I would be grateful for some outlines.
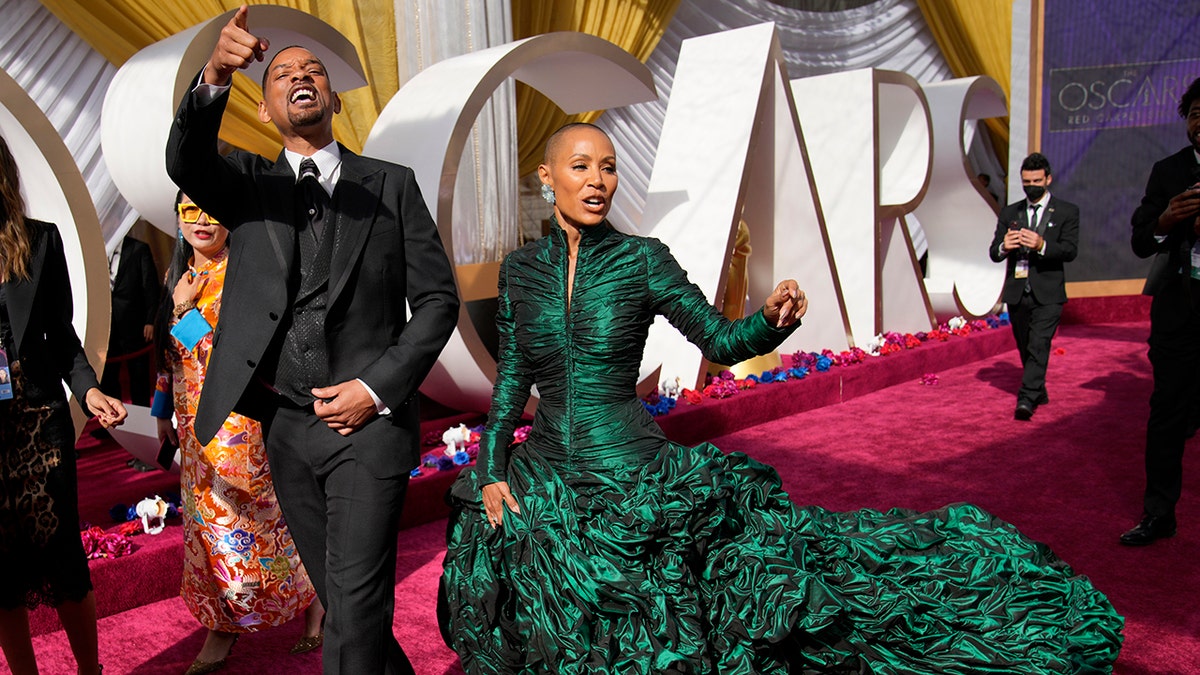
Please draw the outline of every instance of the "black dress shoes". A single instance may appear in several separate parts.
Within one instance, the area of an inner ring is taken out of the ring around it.
[[[1031,419],[1034,413],[1034,406],[1026,402],[1019,402],[1017,405],[1014,415],[1014,419],[1023,421],[1027,421]]]
[[[1047,393],[1043,392],[1038,399],[1034,401],[1034,405],[1037,406],[1045,405],[1049,403],[1049,398]]]
[[[1145,515],[1137,526],[1121,535],[1120,540],[1121,544],[1129,546],[1146,546],[1158,539],[1173,537],[1176,533],[1176,521],[1174,516],[1155,516]]]

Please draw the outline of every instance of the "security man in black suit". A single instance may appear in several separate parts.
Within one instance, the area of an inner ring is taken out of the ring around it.
[[[409,474],[419,461],[418,389],[456,325],[459,308],[452,268],[410,168],[356,155],[334,141],[331,121],[342,105],[319,58],[303,47],[286,47],[268,61],[258,116],[278,128],[285,148],[275,161],[238,150],[222,158],[217,151],[217,138],[233,72],[263,58],[268,45],[249,31],[246,5],[225,25],[208,63],[180,105],[167,147],[167,172],[193,200],[231,230],[231,246],[220,321],[195,421],[195,434],[202,444],[212,438],[233,409],[263,422],[268,456],[280,504],[304,563],[327,611],[323,652],[324,673],[349,675],[414,672],[392,632],[398,523]]]
[[[110,359],[135,353],[147,347],[153,340],[153,328],[161,294],[161,281],[148,244],[126,235],[109,256],[112,307],[108,351],[109,362],[104,369],[100,387],[104,393],[120,398],[122,394],[119,376],[122,362]],[[129,378],[129,400],[138,405],[149,405],[152,387],[149,364],[151,358],[148,354],[123,360]]]
[[[1121,544],[1139,546],[1176,534],[1175,506],[1181,496],[1183,451],[1200,392],[1200,249],[1197,240],[1200,218],[1200,78],[1192,82],[1181,98],[1177,111],[1185,120],[1189,145],[1153,165],[1141,203],[1133,214],[1131,244],[1135,254],[1143,258],[1156,256],[1143,291],[1152,296],[1149,354],[1154,380],[1146,438],[1145,463],[1146,479],[1141,522],[1120,537]]]
[[[1029,420],[1038,406],[1050,402],[1044,383],[1052,341],[1067,298],[1063,265],[1077,256],[1079,233],[1079,210],[1076,205],[1051,195],[1047,190],[1052,181],[1051,167],[1045,155],[1035,152],[1024,159],[1021,166],[1021,179],[1026,198],[1001,209],[989,252],[993,262],[1007,261],[1007,270],[1002,299],[1008,306],[1010,320],[1023,368],[1023,374],[1014,417],[1019,420]]]

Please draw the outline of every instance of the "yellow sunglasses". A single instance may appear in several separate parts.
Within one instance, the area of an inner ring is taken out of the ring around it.
[[[202,215],[207,215],[199,206],[193,203],[184,202],[177,205],[177,211],[182,222],[190,224],[196,224]],[[210,215],[207,218],[207,222],[215,225],[220,223]]]

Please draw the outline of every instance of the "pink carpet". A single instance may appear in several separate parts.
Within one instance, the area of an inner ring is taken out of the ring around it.
[[[1179,507],[1180,534],[1142,550],[1118,546],[1117,535],[1132,525],[1140,510],[1143,442],[1151,380],[1145,353],[1146,322],[1119,324],[1065,326],[1054,344],[1064,352],[1052,357],[1048,379],[1051,402],[1026,423],[1011,420],[1019,374],[1010,336],[1001,354],[950,367],[939,351],[955,342],[924,347],[863,365],[843,370],[838,378],[775,386],[797,411],[741,430],[724,431],[712,440],[726,451],[740,450],[776,466],[795,501],[838,509],[903,507],[925,509],[956,501],[972,501],[1017,524],[1027,535],[1045,542],[1107,594],[1127,621],[1125,645],[1114,672],[1124,675],[1200,673],[1200,615],[1191,599],[1200,583],[1194,561],[1200,558],[1200,467],[1192,441],[1185,462],[1184,498]],[[176,597],[161,597],[101,619],[101,651],[108,673],[180,673],[198,650],[204,634]],[[398,568],[396,633],[420,674],[459,673],[455,657],[441,645],[434,618],[434,599],[443,547],[444,521],[440,520],[403,530]],[[277,629],[247,636],[237,646],[226,673],[318,673],[320,669],[316,655],[289,656],[287,650],[301,632],[296,622]],[[34,639],[45,673],[74,672],[63,634],[54,631]],[[695,427],[719,416],[724,403],[702,405],[704,419],[689,423],[689,413],[680,410],[664,419],[685,429],[678,436],[701,435]],[[178,575],[145,556],[143,580],[160,573],[178,586]],[[740,396],[739,417],[767,403]],[[938,374],[937,385],[921,385],[918,377],[927,371]],[[921,351],[919,365],[891,359]],[[113,592],[97,574],[96,584],[103,597]],[[870,384],[895,381],[894,386],[870,392]],[[833,397],[819,408],[805,398]],[[127,561],[154,551],[149,543]],[[138,595],[141,588],[125,588],[127,595]]]

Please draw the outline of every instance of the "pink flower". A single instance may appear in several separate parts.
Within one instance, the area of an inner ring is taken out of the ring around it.
[[[514,442],[520,443],[526,441],[531,429],[531,425],[524,425],[514,430]]]
[[[88,560],[106,557],[114,558],[129,554],[133,549],[132,541],[125,535],[118,533],[105,533],[99,526],[92,526],[81,532],[82,545]]]

